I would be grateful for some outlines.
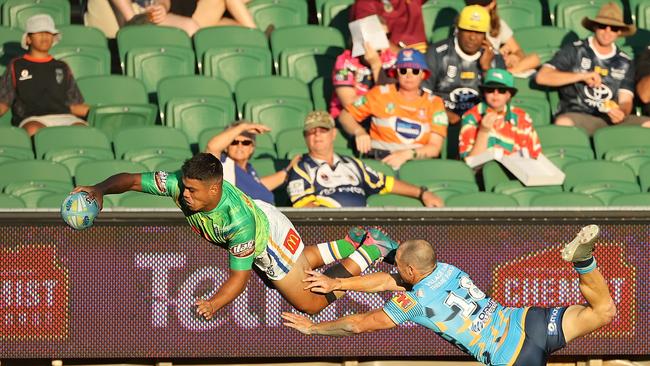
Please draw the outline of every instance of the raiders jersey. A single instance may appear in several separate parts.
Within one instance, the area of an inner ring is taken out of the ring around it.
[[[451,111],[461,116],[480,101],[479,87],[483,79],[483,71],[480,66],[479,61],[482,51],[470,56],[464,53],[458,44],[457,37],[452,37],[429,46],[426,55],[427,63],[431,72],[430,77],[424,81],[422,87],[430,90],[444,99],[446,109]],[[501,56],[497,54],[493,59],[492,67],[506,68]]]
[[[584,81],[559,87],[560,101],[557,114],[571,112],[586,113],[591,115],[600,116],[606,114],[603,106],[606,101],[613,100],[617,102],[619,92],[634,93],[634,70],[631,58],[617,47],[610,54],[604,55],[598,54],[592,46],[593,40],[591,36],[585,40],[577,41],[562,48],[545,66],[552,67],[560,71],[580,73],[585,73],[594,71],[600,74],[602,81],[601,86],[590,88]]]

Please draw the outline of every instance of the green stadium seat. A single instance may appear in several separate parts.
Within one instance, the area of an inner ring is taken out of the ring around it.
[[[0,73],[4,73],[7,65],[12,59],[25,53],[20,44],[23,32],[17,29],[5,27],[0,27]]]
[[[639,28],[646,29],[650,29],[650,3],[646,1],[640,1],[636,10],[637,11],[632,13],[636,15],[636,24]]]
[[[516,30],[527,27],[534,26],[542,26],[542,7],[540,2],[536,0],[525,1],[519,0],[507,0],[505,1],[499,1],[497,7],[499,17],[505,21],[511,29]]]
[[[61,163],[67,167],[73,176],[77,166],[84,161],[93,160],[98,160],[113,159],[114,157],[110,142],[107,136],[101,130],[89,127],[81,126],[60,126],[40,129],[34,136],[34,144],[37,158]]]
[[[621,163],[609,161],[595,161],[582,161],[569,164],[564,167],[566,178],[563,186],[565,191],[572,191],[596,196],[604,202],[607,203],[613,196],[624,193],[639,193],[641,190],[637,182],[637,178],[632,169]]]
[[[12,115],[11,110],[8,110],[6,113],[1,116],[0,117],[0,126],[1,128],[8,127],[12,127],[11,121],[12,119]]]
[[[275,159],[278,157],[276,151],[276,147],[273,139],[271,135],[267,133],[256,136],[255,151],[252,158],[270,158]]]
[[[84,162],[78,165],[75,174],[75,181],[76,185],[88,186],[97,184],[111,176],[120,173],[142,173],[150,170],[143,164],[125,160],[99,160],[97,161],[90,161]],[[115,206],[119,201],[123,194],[104,195],[104,202],[110,202],[110,206]]]
[[[25,208],[26,206],[23,200],[18,197],[12,195],[1,193],[0,194],[0,210],[2,209],[6,209]]]
[[[73,75],[77,78],[88,76],[101,75],[109,75],[111,71],[110,51],[106,48],[101,48],[80,46],[78,47],[58,47],[51,52],[52,56],[58,60],[66,62],[72,71]]]
[[[433,33],[436,29],[449,27],[454,25],[455,20],[464,6],[463,2],[452,0],[430,0],[422,5],[422,13],[427,40],[432,38]]]
[[[279,76],[264,76],[260,77],[249,77],[238,82],[235,88],[235,99],[240,116],[243,116],[244,106],[249,101],[254,99],[278,97],[288,98],[303,99],[310,102],[310,91],[306,84],[297,79]]]
[[[258,98],[247,102],[244,107],[244,118],[259,123],[263,124],[271,128],[270,135],[275,142],[278,135],[283,130],[294,128],[301,128],[304,124],[305,117],[312,109],[311,99],[284,97],[279,96],[278,97],[262,98]]]
[[[314,106],[314,110],[320,110],[329,111],[329,104],[332,96],[333,90],[332,82],[331,77],[327,76],[327,77],[320,76],[314,79],[310,85],[312,100]]]
[[[70,24],[71,16],[71,8],[68,0],[49,0],[45,1],[37,0],[7,0],[2,6],[2,25],[20,29],[25,29],[26,20],[34,15],[41,14],[47,14],[51,16],[57,26]]]
[[[603,202],[596,197],[584,194],[571,192],[563,192],[559,193],[547,193],[539,195],[533,198],[530,203],[530,207],[599,207],[604,206]]]
[[[367,200],[367,207],[394,207],[398,208],[403,207],[424,207],[421,201],[415,198],[398,195],[388,193],[390,194],[380,194],[371,195]]]
[[[330,75],[334,67],[337,57],[343,52],[343,48],[328,46],[314,46],[316,47],[294,48],[290,48],[281,52],[279,66],[281,75],[290,77],[294,77],[308,84],[321,75]]]
[[[280,70],[279,69],[280,54],[284,51],[290,49],[302,48],[333,47],[337,47],[342,49],[346,46],[343,36],[340,31],[334,28],[311,25],[304,25],[302,26],[296,26],[275,30],[271,35],[270,41],[272,53],[276,71]]]
[[[527,207],[531,205],[532,199],[545,193],[543,190],[535,189],[535,186],[530,188],[524,188],[518,191],[509,194],[507,195],[515,199],[520,207]]]
[[[259,158],[250,159],[250,163],[257,172],[259,177],[264,177],[275,173],[278,171],[277,166],[275,160],[269,157],[263,157]]]
[[[133,208],[154,209],[178,209],[178,207],[172,198],[167,196],[160,196],[139,192],[125,192],[115,207]]]
[[[431,43],[436,43],[440,41],[445,40],[453,36],[453,34],[455,27],[451,26],[445,26],[434,29],[433,31],[428,39],[429,39]]]
[[[114,138],[115,157],[142,163],[150,169],[154,169],[156,165],[165,160],[182,160],[192,158],[192,153],[186,135],[181,131],[177,129],[161,126],[148,126],[144,127],[134,127],[117,132]]]
[[[547,125],[551,123],[551,115],[550,106],[548,100],[544,97],[520,95],[515,95],[511,102],[511,104],[524,110],[528,113],[532,120],[535,127]]]
[[[273,25],[276,29],[291,26],[307,24],[308,16],[308,11],[307,2],[300,0],[252,0],[247,5],[248,9],[252,16],[256,24],[260,30],[266,30],[269,25]]]
[[[88,76],[77,80],[78,85],[85,100],[91,107],[87,120],[91,126],[101,129],[111,138],[116,132],[128,127],[153,125],[156,119],[157,109],[155,105],[149,104],[145,88],[141,81],[130,77],[117,75],[107,75],[105,76]]]
[[[203,70],[203,74],[207,76],[215,76],[226,80],[233,90],[239,80],[249,77],[272,75],[272,59],[271,52],[265,48],[236,46],[227,48],[213,48],[208,50],[204,53]]]
[[[69,65],[76,79],[86,76],[93,75],[108,75],[111,71],[111,62],[107,39],[99,29],[76,24],[74,25],[65,25],[58,27],[61,34],[61,40],[56,45],[52,47],[51,53],[55,58],[65,62]]]
[[[226,128],[224,127],[212,127],[202,131],[199,135],[198,142],[198,151],[202,152],[206,152],[207,144],[212,137],[222,132]]]
[[[217,51],[221,49],[235,49],[239,48],[246,50],[253,48],[264,49],[269,50],[268,41],[264,33],[260,30],[237,26],[214,26],[200,29],[193,37],[194,46],[199,73],[206,75],[211,75],[204,69],[204,63],[207,63],[205,59],[205,55],[207,51],[212,50]]]
[[[474,193],[462,193],[448,197],[445,201],[445,206],[450,208],[457,207],[491,207],[495,208],[506,207],[518,207],[518,202],[514,198],[502,194],[487,192],[476,192]]]
[[[349,14],[351,6],[354,2],[354,0],[326,0],[322,6],[322,10],[317,4],[317,16],[321,25],[338,29],[343,34],[346,39],[349,38],[349,30],[348,25],[350,21]]]
[[[36,202],[36,208],[43,208],[60,209],[64,200],[69,194],[69,192],[52,192],[41,195]],[[110,201],[105,201],[103,206],[105,207],[110,204]]]
[[[0,163],[7,161],[18,160],[29,160],[34,159],[34,155],[32,151],[32,145],[29,137],[24,129],[11,126],[7,126],[5,127],[0,127]]]
[[[648,162],[641,166],[639,170],[639,174],[638,174],[642,192],[646,192],[650,191],[650,162]]]
[[[577,35],[570,30],[549,26],[530,26],[532,27],[521,28],[517,29],[516,34],[517,41],[526,53],[534,52],[538,50],[549,49],[553,50],[553,53],[557,51],[563,46],[571,43],[579,39]]]
[[[25,203],[26,207],[35,208],[39,198],[48,193],[55,192],[68,192],[73,188],[72,183],[72,178],[68,170],[64,165],[48,161],[38,160],[23,160],[19,161],[11,161],[0,164],[0,187],[4,188],[4,193],[10,194],[20,197]]]
[[[650,193],[646,193],[626,194],[619,195],[611,199],[608,206],[623,206],[646,207],[650,207]]]
[[[443,199],[452,195],[459,194],[478,192],[478,187],[476,183],[473,171],[464,162],[452,160],[446,160],[428,159],[426,160],[415,160],[409,161],[400,167],[399,172],[399,178],[409,183],[421,186],[426,186],[433,192],[442,197]]]
[[[127,53],[139,48],[147,48],[151,47],[155,48],[176,47],[192,50],[192,43],[187,33],[177,28],[152,25],[142,25],[137,27],[124,27],[120,29],[116,36],[119,56],[123,72],[125,72],[126,57]]]
[[[550,125],[536,128],[539,137],[542,145],[543,154],[553,161],[556,156],[562,159],[569,159],[569,161],[592,160],[594,157],[588,135],[581,128]]]
[[[644,52],[648,45],[648,41],[650,38],[650,29],[637,29],[637,31],[634,35],[627,37],[619,37],[616,42],[620,49],[626,53],[632,58],[640,56],[640,54]]]
[[[515,179],[512,175],[508,173],[506,169],[502,167],[502,165],[495,161],[490,161],[483,165],[481,169],[481,173],[485,192],[493,192],[495,187],[500,184],[508,182],[515,180]]]
[[[383,173],[386,176],[394,176],[396,175],[396,171],[391,167],[389,165],[385,164],[378,160],[372,159],[361,159],[364,164],[377,172]]]
[[[650,130],[639,126],[614,126],[597,130],[594,136],[594,144],[597,157],[607,160],[622,162],[629,166],[638,174],[641,166],[646,162],[650,161]]]
[[[158,102],[161,113],[161,119],[166,126],[177,128],[185,132],[191,144],[197,144],[200,133],[207,128],[218,127],[225,127],[235,120],[236,114],[235,105],[230,88],[226,82],[218,78],[199,76],[176,76],[162,79],[158,87]]]
[[[592,19],[596,16],[601,6],[607,3],[611,2],[611,0],[591,0],[587,2],[583,0],[563,0],[557,2],[555,9],[555,25],[562,28],[569,29],[575,32],[581,40],[591,34],[591,32],[582,26],[581,22],[584,17],[588,17]],[[620,1],[615,1],[621,9],[624,9]]]
[[[185,160],[177,160],[169,159],[171,160],[166,160],[161,162],[157,165],[156,165],[154,170],[156,171],[160,171],[175,172],[181,169],[182,165],[184,164]]]

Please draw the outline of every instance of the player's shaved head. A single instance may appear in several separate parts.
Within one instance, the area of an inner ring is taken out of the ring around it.
[[[219,159],[213,155],[208,153],[200,153],[195,155],[190,159],[186,160],[182,167],[182,175],[186,178],[199,180],[204,182],[221,181],[223,177],[223,168]]]
[[[406,265],[410,265],[420,273],[429,273],[435,268],[437,261],[435,250],[431,244],[424,240],[417,239],[415,240],[409,240],[401,243],[397,251],[396,255],[399,256],[399,260]]]

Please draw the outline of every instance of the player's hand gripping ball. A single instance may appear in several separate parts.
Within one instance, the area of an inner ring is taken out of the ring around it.
[[[99,206],[94,198],[90,198],[86,192],[78,192],[70,195],[63,201],[61,209],[61,215],[63,220],[72,228],[78,230],[82,230],[91,227],[100,210]]]

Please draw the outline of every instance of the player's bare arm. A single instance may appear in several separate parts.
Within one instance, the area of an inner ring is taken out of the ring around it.
[[[396,326],[392,319],[381,309],[377,309],[367,313],[351,315],[330,322],[314,323],[307,317],[293,313],[283,312],[281,316],[286,321],[284,325],[295,329],[306,335],[313,335],[311,334],[334,336],[348,336],[356,334],[392,328]]]
[[[210,299],[206,300],[200,299],[196,302],[198,314],[208,320],[212,319],[217,311],[231,302],[239,296],[244,291],[251,276],[251,270],[231,270],[228,278],[214,295]]]
[[[141,178],[141,174],[120,173],[114,175],[99,183],[93,186],[78,186],[73,189],[72,193],[76,193],[82,191],[88,193],[89,197],[95,199],[98,203],[101,209],[103,206],[103,195],[108,194],[117,194],[129,191],[142,191]]]
[[[309,289],[313,292],[322,293],[328,293],[337,290],[348,291],[371,292],[369,293],[388,291],[405,291],[401,280],[390,274],[382,272],[375,273],[362,276],[357,276],[346,278],[332,278],[315,271],[311,270],[306,272],[310,275],[303,281],[309,284],[304,289]]]

